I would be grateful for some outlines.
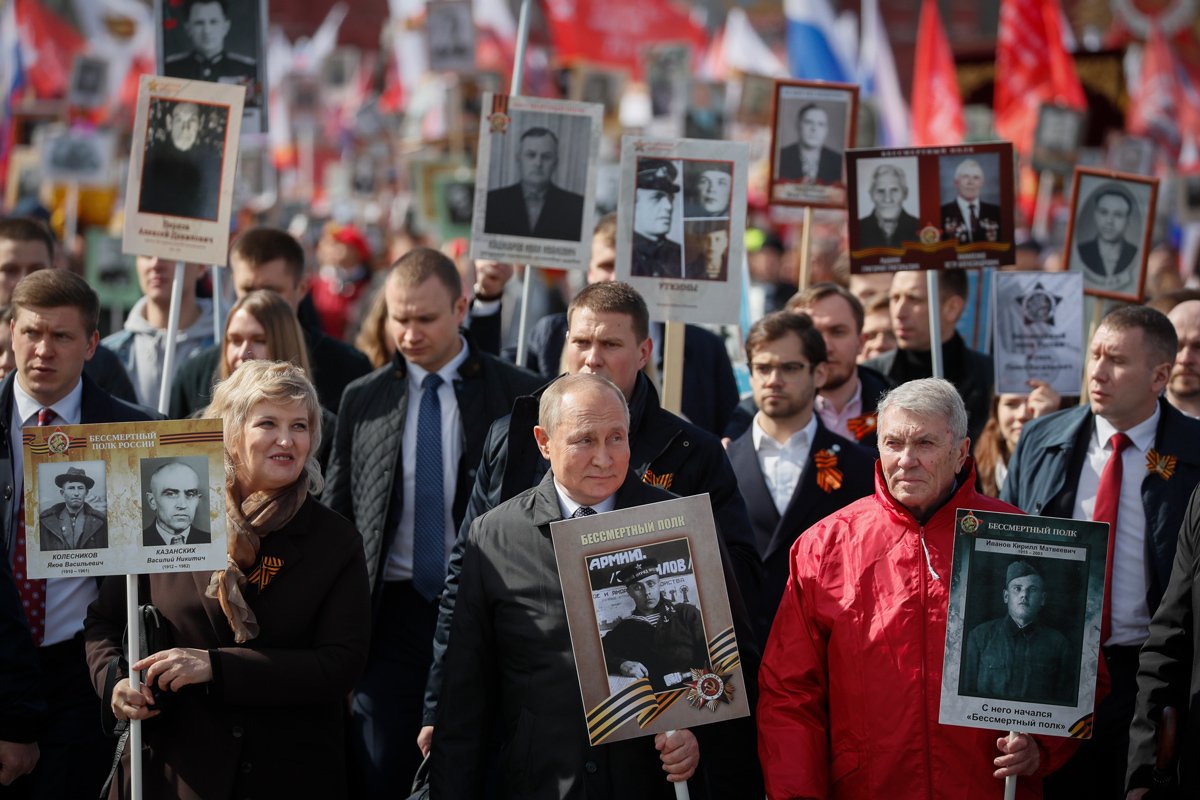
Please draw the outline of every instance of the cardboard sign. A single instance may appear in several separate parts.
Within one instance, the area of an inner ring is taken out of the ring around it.
[[[995,388],[997,394],[1027,394],[1032,390],[1027,381],[1034,379],[1044,381],[1060,394],[1066,396],[1078,393],[1084,364],[1084,323],[1083,304],[1077,301],[1082,294],[1082,277],[1079,273],[1059,272],[998,272],[993,275],[993,297]]]
[[[771,202],[780,205],[842,208],[847,205],[845,152],[855,144],[858,103],[858,86],[808,81],[775,81],[774,88],[771,157]]]
[[[1065,245],[1068,270],[1082,274],[1085,294],[1139,304],[1144,300],[1147,261],[1151,243],[1159,181],[1155,178],[1088,168],[1076,168],[1072,193],[1073,202]]]

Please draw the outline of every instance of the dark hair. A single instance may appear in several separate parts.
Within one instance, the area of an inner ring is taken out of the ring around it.
[[[525,139],[535,137],[550,137],[554,142],[556,150],[558,146],[558,137],[554,132],[544,127],[536,126],[529,129],[522,133],[519,142],[523,142]]]
[[[248,229],[238,236],[232,246],[231,255],[240,258],[252,268],[280,259],[285,262],[297,285],[301,282],[304,276],[305,261],[303,249],[297,240],[284,230],[263,226]]]
[[[958,296],[964,300],[968,300],[968,282],[965,270],[943,270],[938,272],[939,301],[943,301],[947,295]]]
[[[1178,337],[1174,327],[1167,316],[1156,310],[1140,305],[1130,305],[1114,309],[1102,318],[1099,326],[1114,331],[1125,331],[1135,328],[1141,328],[1148,349],[1159,359],[1158,364],[1174,362],[1178,348]]]
[[[1124,186],[1114,183],[1106,183],[1091,196],[1091,202],[1093,209],[1097,206],[1100,200],[1107,196],[1115,196],[1123,200],[1127,205],[1127,210],[1131,212],[1136,208],[1136,203],[1131,193]]]
[[[755,350],[761,345],[778,340],[792,333],[799,338],[803,355],[813,367],[827,360],[827,352],[823,338],[813,325],[811,318],[805,313],[785,310],[768,314],[756,322],[751,328],[746,338],[745,347],[748,361],[752,360]]]
[[[590,284],[575,295],[567,310],[568,328],[576,310],[585,309],[597,313],[615,313],[626,314],[631,318],[633,331],[639,343],[649,337],[649,313],[644,300],[640,294],[627,283],[613,281]]]
[[[1011,456],[1008,444],[1000,430],[998,416],[1000,394],[994,394],[991,401],[989,417],[981,433],[974,443],[973,451],[979,488],[983,494],[993,497],[999,497],[999,488],[996,478],[997,465],[1007,464]]]
[[[615,245],[618,221],[616,212],[611,212],[601,217],[596,223],[593,232],[593,237],[603,237],[606,243],[610,245]]]
[[[83,278],[63,269],[48,269],[38,271],[21,280],[14,289],[11,300],[15,316],[18,309],[73,307],[79,310],[85,332],[89,336],[97,330],[100,306],[97,294]]]
[[[198,5],[204,5],[215,4],[220,7],[223,15],[228,21],[229,17],[226,0],[186,0],[185,5],[184,12],[182,17],[185,21],[190,19],[193,8]]]
[[[0,218],[0,240],[17,241],[15,242],[39,241],[45,244],[51,261],[53,260],[56,242],[54,235],[46,224],[32,217],[16,216]]]
[[[810,110],[820,110],[825,113],[828,119],[829,114],[827,110],[819,104],[810,102],[800,108],[797,113],[796,119],[799,120]]]
[[[788,300],[787,305],[787,311],[799,312],[804,311],[817,302],[831,296],[841,297],[849,304],[855,321],[857,332],[861,334],[864,324],[865,313],[862,301],[847,289],[836,283],[830,282],[819,282],[808,287]]]
[[[401,286],[418,286],[433,277],[440,281],[450,293],[453,302],[463,295],[462,279],[453,261],[438,250],[425,247],[417,247],[400,257],[393,265],[387,279]]]

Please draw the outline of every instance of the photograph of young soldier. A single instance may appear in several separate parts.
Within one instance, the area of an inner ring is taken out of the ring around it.
[[[602,638],[606,664],[610,675],[649,680],[655,692],[665,691],[678,686],[690,678],[690,669],[708,665],[708,654],[701,614],[695,605],[670,600],[662,594],[658,559],[645,558],[622,570],[617,578],[634,602],[635,609]]]
[[[90,550],[108,547],[107,516],[96,510],[87,500],[97,482],[81,467],[72,465],[52,478],[63,500],[42,509],[39,518],[41,551],[70,550]],[[47,464],[41,471],[46,478],[51,474]],[[92,468],[103,470],[103,464],[94,464]]]
[[[526,128],[520,135],[515,154],[518,181],[513,184],[488,190],[484,226],[485,233],[570,241],[580,241],[585,201],[582,195],[561,187],[554,182],[560,162],[560,141],[557,133],[540,125]],[[493,158],[503,159],[506,151],[502,146],[493,150]],[[490,183],[494,183],[499,173],[493,168]]]
[[[1131,191],[1121,183],[1106,181],[1095,188],[1083,201],[1076,211],[1080,241],[1076,246],[1076,262],[1071,265],[1074,270],[1082,263],[1085,287],[1126,294],[1136,294],[1139,270],[1133,267],[1139,263],[1141,232],[1139,206]],[[1139,224],[1134,224],[1135,218],[1139,218]]]
[[[685,203],[684,216],[688,218],[705,217],[728,217],[730,210],[730,202],[732,190],[732,163],[723,161],[699,161],[685,160],[683,164],[684,170]]]
[[[164,463],[157,459],[144,467],[152,470],[148,483],[143,482],[143,493],[147,507],[154,519],[143,531],[143,545],[149,547],[161,547],[170,545],[205,544],[211,541],[210,531],[196,525],[196,517],[206,490],[205,482],[195,468],[184,460],[169,459]]]
[[[809,184],[834,184],[843,182],[843,156],[841,152],[826,146],[830,125],[829,109],[823,104],[810,102],[801,105],[794,118],[796,137],[794,142],[785,146],[780,150],[777,174],[777,179],[796,180]],[[781,114],[780,129],[776,134],[778,140],[784,139],[781,135],[787,122]]]
[[[953,192],[946,192],[944,188],[942,196],[946,202],[941,206],[942,240],[955,240],[960,244],[979,242],[995,242],[1001,239],[1001,218],[999,205],[982,200],[988,183],[980,159],[968,158],[958,162],[953,171]],[[940,166],[944,168],[955,159],[942,158]]]
[[[728,222],[724,220],[696,220],[684,222],[685,258],[684,277],[688,279],[723,281],[727,279],[729,240]]]
[[[918,238],[918,218],[906,209],[906,203],[914,210],[920,207],[916,197],[909,203],[908,171],[897,163],[881,163],[870,172],[869,184],[864,187],[862,182],[863,172],[859,172],[860,196],[869,198],[872,207],[869,213],[858,220],[859,237],[857,248],[885,247],[902,248],[904,242],[915,242]]]
[[[636,192],[634,210],[634,241],[631,276],[683,278],[683,258],[681,244],[669,238],[675,216],[676,197],[679,192],[679,170],[675,162],[656,158],[639,158],[637,162]]]
[[[158,98],[151,98],[149,122],[147,128],[147,149],[142,173],[138,210],[143,213],[216,221],[218,217],[225,123],[228,115],[228,108]],[[219,130],[221,135],[209,136],[211,130]]]
[[[1079,662],[1073,655],[1067,638],[1040,618],[1048,594],[1042,574],[1030,560],[1017,559],[1007,565],[1002,596],[1006,609],[1006,615],[979,624],[968,633],[960,673],[960,693],[1022,702],[1075,705]]]
[[[165,58],[164,73],[167,77],[228,83],[252,83],[257,75],[257,65],[254,57],[227,51],[226,40],[232,29],[227,2],[223,0],[187,0],[182,17],[183,27],[191,47],[184,52],[168,53]],[[258,5],[255,1],[241,4],[251,10],[251,18],[257,13]]]

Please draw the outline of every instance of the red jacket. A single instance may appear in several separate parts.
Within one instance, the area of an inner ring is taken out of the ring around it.
[[[992,777],[997,739],[1006,733],[938,724],[956,508],[1022,513],[1016,508],[976,492],[973,463],[963,484],[924,527],[888,491],[877,462],[875,492],[819,522],[798,539],[791,552],[791,574],[767,644],[761,668],[758,710],[759,752],[770,800],[801,798],[1002,798],[1004,782]],[[1018,798],[1041,798],[1041,777],[1063,763],[1075,747],[1069,739],[1036,737],[1042,758],[1038,776],[1019,779]]]

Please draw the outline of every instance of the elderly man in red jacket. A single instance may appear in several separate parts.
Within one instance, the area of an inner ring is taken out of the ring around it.
[[[875,493],[822,520],[799,538],[793,548],[789,582],[768,641],[761,670],[758,710],[759,750],[769,798],[857,798],[1002,797],[1004,777],[1018,775],[1018,798],[1041,797],[1041,777],[1059,765],[1071,749],[1070,740],[999,736],[991,732],[939,724],[938,717],[956,507],[1019,513],[1014,507],[976,493],[964,405],[952,383],[932,378],[912,381],[892,390],[879,404],[879,449]]]

